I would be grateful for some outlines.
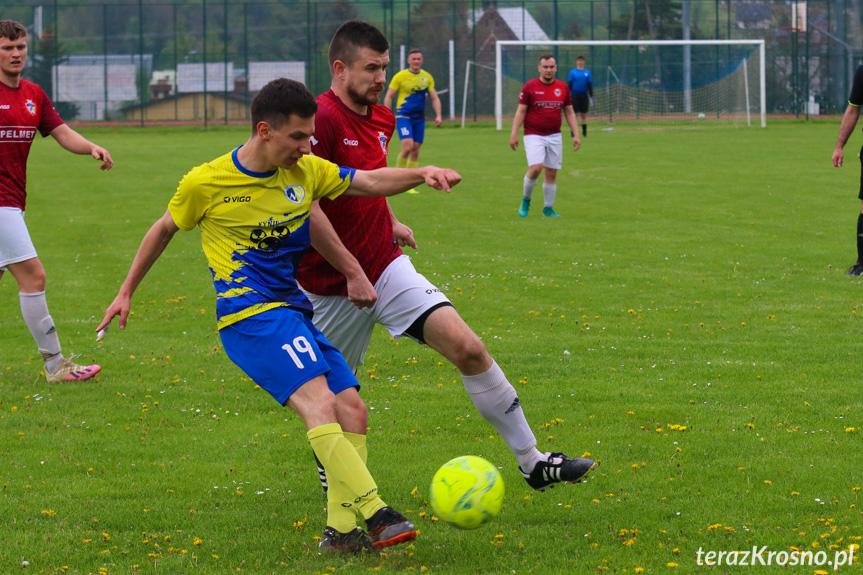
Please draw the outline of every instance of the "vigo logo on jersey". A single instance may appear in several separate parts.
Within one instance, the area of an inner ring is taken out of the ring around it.
[[[303,187],[299,185],[293,185],[287,187],[284,189],[285,197],[290,201],[299,205],[303,200],[305,196],[305,191]]]
[[[378,139],[380,143],[382,150],[383,154],[386,156],[388,153],[387,143],[387,139],[386,134],[382,131],[378,131]]]
[[[555,89],[554,91],[554,95],[557,97],[559,97],[561,94],[562,93],[560,89]]]
[[[32,100],[28,99],[25,103],[26,108],[30,114],[35,116],[36,114],[36,105]]]

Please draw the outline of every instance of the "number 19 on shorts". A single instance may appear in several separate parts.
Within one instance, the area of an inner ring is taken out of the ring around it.
[[[281,347],[288,353],[298,369],[305,369],[305,365],[303,362],[303,357],[308,355],[312,363],[317,363],[317,358],[313,348],[305,337],[299,336],[294,339],[292,343],[287,343]]]

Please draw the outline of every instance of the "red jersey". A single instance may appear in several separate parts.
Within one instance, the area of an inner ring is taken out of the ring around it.
[[[551,85],[543,83],[538,77],[527,82],[522,89],[519,96],[519,104],[527,104],[527,112],[524,122],[524,135],[549,135],[561,132],[562,111],[565,106],[572,106],[571,94],[567,84],[555,78]]]
[[[0,207],[12,207],[24,210],[26,203],[26,177],[27,161],[31,145],[37,130],[44,137],[48,136],[54,129],[63,124],[52,103],[40,86],[22,79],[18,88],[12,88],[0,82]]]
[[[315,118],[315,133],[312,139],[312,153],[341,166],[364,170],[387,167],[388,144],[395,128],[395,119],[391,110],[381,105],[371,105],[366,115],[360,115],[351,110],[331,90],[317,97],[318,109]],[[321,199],[319,204],[329,219],[343,244],[357,260],[373,285],[389,264],[403,253],[393,236],[390,212],[385,198],[342,195],[335,200]],[[297,276],[298,281],[306,291],[319,295],[336,295],[347,296],[347,285],[345,277],[333,267],[314,249],[310,248],[302,259]]]

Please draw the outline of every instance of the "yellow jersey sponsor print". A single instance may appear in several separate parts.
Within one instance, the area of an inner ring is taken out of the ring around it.
[[[169,205],[169,211],[178,228],[187,231],[200,226],[202,247],[208,261],[217,295],[218,329],[275,307],[293,307],[312,317],[312,305],[298,287],[295,276],[300,259],[310,244],[309,218],[311,202],[320,198],[336,199],[350,186],[355,170],[338,166],[315,156],[303,156],[291,170],[278,169],[270,172],[255,172],[245,169],[236,158],[238,149],[193,169],[183,178]]]

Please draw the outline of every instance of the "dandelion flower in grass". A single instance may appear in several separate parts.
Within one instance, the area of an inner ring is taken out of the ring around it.
[[[635,571],[636,574],[640,574],[644,572],[644,568],[640,567],[635,567],[634,571]]]
[[[678,566],[677,563],[673,562],[669,562],[668,561],[667,566],[673,568]]]
[[[194,545],[198,546],[202,545],[203,541],[200,538],[196,537],[195,537],[193,541]]]

